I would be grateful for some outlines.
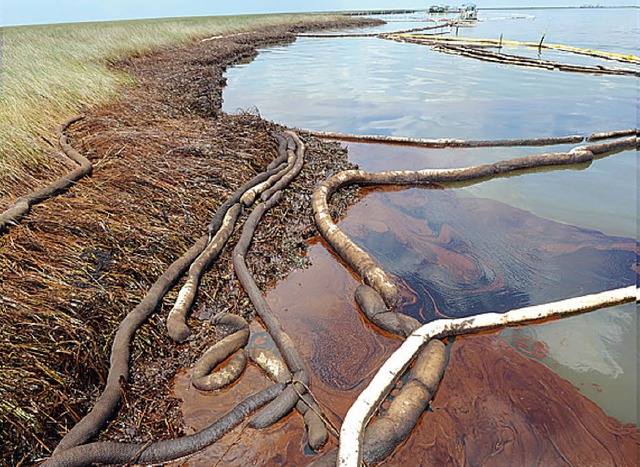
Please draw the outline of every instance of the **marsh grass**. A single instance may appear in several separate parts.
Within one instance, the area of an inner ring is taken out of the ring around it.
[[[260,27],[303,23],[340,17],[336,15],[255,15],[81,23],[10,27],[4,28],[2,42],[2,90],[0,97],[0,210],[12,199],[36,187],[48,178],[54,177],[48,172],[65,171],[51,154],[56,150],[48,144],[60,122],[78,113],[84,107],[105,102],[117,95],[119,87],[131,83],[131,78],[110,68],[108,64],[133,55],[144,54],[167,45],[188,42],[211,36],[231,34],[251,30]]]
[[[225,64],[250,55],[255,45],[289,38],[284,30],[299,26],[337,26],[345,17],[279,15],[246,17],[122,22],[9,28],[5,38],[5,87],[1,99],[0,191],[18,196],[51,179],[54,171],[64,172],[66,162],[43,138],[53,141],[57,124],[88,106],[91,116],[71,127],[72,146],[94,160],[94,173],[66,195],[50,199],[0,239],[0,465],[32,465],[50,454],[62,435],[87,412],[103,387],[112,336],[122,317],[137,305],[152,282],[198,237],[223,199],[271,160],[275,148],[271,133],[279,129],[250,112],[209,118],[190,109],[191,98],[210,93],[203,105],[218,108]],[[106,438],[131,441],[180,435],[181,419],[169,385],[177,369],[193,362],[167,338],[160,309],[136,336],[132,385],[125,405],[105,432]],[[330,168],[344,168],[347,154],[324,144],[310,160],[303,190],[295,181],[292,200],[267,230],[273,239],[282,239],[282,232],[296,232],[289,242],[275,247],[262,240],[262,283],[281,277],[300,261],[303,240],[314,234],[308,200],[312,189]],[[226,261],[200,293],[226,311],[250,313],[236,284],[231,286],[230,262]],[[140,55],[171,44],[272,26],[280,26],[240,40],[215,41]],[[8,189],[4,180],[20,180]],[[115,70],[131,70],[131,77]]]

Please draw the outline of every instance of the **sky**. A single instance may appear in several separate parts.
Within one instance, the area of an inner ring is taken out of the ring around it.
[[[444,0],[323,0],[232,0],[56,0],[0,0],[0,24],[7,25],[40,24],[56,23],[166,17],[203,16],[260,13],[384,9],[424,9],[433,3],[457,5],[466,1]],[[622,4],[636,4],[638,0],[475,0],[479,7],[532,6],[578,6],[584,3],[598,4],[606,6]]]

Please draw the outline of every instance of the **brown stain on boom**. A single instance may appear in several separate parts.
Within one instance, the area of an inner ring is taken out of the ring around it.
[[[423,321],[460,314],[470,309],[468,316],[492,307],[506,309],[518,304],[531,304],[530,292],[547,280],[549,262],[567,280],[561,289],[549,289],[551,293],[570,295],[575,287],[597,288],[604,281],[630,281],[633,274],[627,263],[637,250],[632,239],[617,238],[542,219],[526,212],[492,200],[458,198],[450,189],[426,189],[409,191],[365,189],[362,202],[352,207],[341,223],[365,247],[388,263],[403,294],[399,309]],[[532,346],[532,358],[525,357],[503,342],[494,330],[479,337],[456,339],[451,348],[451,361],[430,413],[425,413],[410,439],[386,461],[392,465],[423,463],[458,463],[465,459],[474,463],[501,464],[555,462],[562,457],[579,461],[629,460],[628,444],[635,431],[609,417],[562,378],[535,360],[542,357],[546,349]],[[307,361],[311,375],[311,389],[328,418],[338,427],[352,402],[400,341],[382,332],[363,318],[352,299],[358,282],[351,271],[325,247],[323,241],[310,241],[308,269],[296,271],[267,293],[267,300]],[[216,459],[226,463],[268,463],[306,465],[316,458],[304,453],[306,441],[301,416],[294,414],[264,432],[241,428],[188,463],[192,465]],[[571,425],[579,417],[581,434],[603,446],[595,450],[572,438]],[[230,395],[221,391],[202,405],[227,406]],[[194,413],[186,400],[184,406],[186,422],[193,427],[204,413]],[[242,378],[250,378],[233,388],[251,387],[267,378],[249,373]],[[577,267],[585,269],[573,281],[567,273]],[[480,300],[483,310],[467,306]],[[333,437],[325,449],[336,446]]]

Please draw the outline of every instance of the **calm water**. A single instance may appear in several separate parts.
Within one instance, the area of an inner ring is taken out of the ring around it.
[[[470,295],[481,292],[491,274],[511,277],[493,298],[488,295],[470,309],[480,312],[538,303],[633,282],[634,240],[637,236],[637,152],[627,151],[601,159],[580,170],[555,170],[489,181],[469,187],[429,194],[427,189],[371,193],[344,218],[342,226],[413,291],[423,290],[437,306],[453,308],[451,285],[459,284]],[[435,52],[424,46],[367,38],[322,39],[301,38],[290,46],[264,49],[255,61],[229,70],[225,98],[225,111],[257,107],[263,117],[294,127],[341,132],[435,138],[489,139],[537,137],[579,134],[636,127],[637,78],[587,75],[502,66]],[[524,353],[522,342],[541,342],[548,347],[540,360],[572,383],[607,412],[624,422],[637,422],[637,311],[633,304],[547,324],[502,332],[502,337]],[[636,53],[640,34],[637,9],[623,10],[548,10],[480,12],[482,20],[476,27],[457,30],[459,36],[537,41],[546,32],[545,42],[623,53]],[[565,150],[571,147],[426,150],[383,145],[349,144],[350,158],[365,170],[410,169],[465,166],[529,154]],[[434,238],[442,240],[441,231],[433,226],[435,217],[459,236],[482,268],[477,284],[466,280],[474,270],[448,268],[445,260],[426,275],[425,266]],[[425,16],[388,17],[394,22],[373,30],[388,31],[418,27]],[[582,63],[603,62],[544,50],[542,58]],[[599,252],[588,255],[557,249],[574,243],[576,237]],[[381,225],[416,225],[412,232],[384,228],[394,235],[380,235]],[[489,240],[502,237],[507,248]],[[520,255],[532,258],[526,269]],[[444,278],[439,285],[428,279],[435,276]],[[436,199],[439,207],[435,212],[429,200]],[[409,243],[416,250],[403,255]],[[520,225],[503,219],[523,219]],[[425,262],[407,260],[422,255]],[[536,55],[537,51],[509,50]],[[413,201],[413,210],[401,209]],[[628,66],[615,62],[605,62],[612,66]]]

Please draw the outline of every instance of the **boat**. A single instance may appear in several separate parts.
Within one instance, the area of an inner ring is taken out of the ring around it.
[[[466,3],[462,5],[460,13],[460,19],[464,21],[477,21],[478,19],[477,11],[477,7],[475,3]]]

